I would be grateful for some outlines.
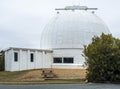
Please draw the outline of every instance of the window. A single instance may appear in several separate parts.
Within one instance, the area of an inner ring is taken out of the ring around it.
[[[63,59],[63,63],[73,63],[74,61],[72,57],[66,57]]]
[[[53,61],[55,63],[62,63],[62,58],[60,57],[55,57]]]
[[[18,53],[16,52],[14,52],[14,61],[17,62],[18,60]]]
[[[32,52],[30,55],[30,61],[33,62],[34,62],[34,54]]]

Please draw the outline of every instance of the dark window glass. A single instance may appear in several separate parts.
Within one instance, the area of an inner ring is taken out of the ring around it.
[[[17,62],[18,60],[18,53],[16,52],[14,52],[14,61]]]
[[[56,63],[62,63],[62,58],[61,57],[57,57],[55,58],[54,58],[53,62]]]
[[[34,62],[34,54],[32,52],[30,55],[30,61],[33,62]]]
[[[73,58],[69,57],[71,58],[67,57],[63,59],[63,63],[73,63],[74,62]]]

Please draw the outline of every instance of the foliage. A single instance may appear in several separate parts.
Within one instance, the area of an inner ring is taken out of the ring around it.
[[[107,82],[105,81],[114,82],[120,82],[120,40],[116,38],[112,37],[112,35],[111,34],[105,35],[103,32],[102,35],[99,37],[94,37],[93,36],[92,41],[89,45],[85,46],[84,47],[84,51],[83,51],[85,59],[86,59],[86,62],[85,63],[87,67],[87,80],[91,82]]]
[[[3,71],[5,66],[4,65],[4,52],[0,52],[0,54],[3,54],[1,55],[0,56],[0,71]]]

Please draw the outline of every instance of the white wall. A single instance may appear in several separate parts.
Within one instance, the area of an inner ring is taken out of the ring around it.
[[[11,70],[11,67],[12,63],[11,65],[12,61],[12,51],[14,50],[9,50],[11,51],[6,51],[5,54],[5,70],[7,71]]]
[[[83,65],[85,61],[84,57],[82,55],[82,51],[84,50],[80,49],[57,49],[53,51],[53,57],[73,57],[74,59],[74,63],[71,64],[71,63],[66,64],[68,63],[54,63],[52,64],[52,68],[58,68],[71,69],[77,69],[81,68],[79,69],[83,68]]]
[[[83,69],[85,68],[81,65],[83,64],[54,64],[56,63],[52,64],[52,68],[59,69]]]
[[[36,69],[47,68],[51,68],[51,62],[52,64],[51,60],[53,59],[52,54],[52,52],[46,51],[35,50],[31,50],[27,49],[29,50],[19,49],[10,49],[6,51],[5,54],[5,71],[18,71],[25,70]],[[17,52],[18,54],[18,60],[16,63],[14,60],[14,52]],[[32,63],[30,60],[30,54],[33,53],[34,55],[34,60]]]
[[[26,64],[27,64],[27,68],[28,70],[31,69],[35,69],[35,59],[36,61],[35,56],[35,51],[32,51],[28,50],[27,57],[28,60]],[[30,59],[30,54],[33,53],[34,55],[34,62],[31,62]]]
[[[29,51],[19,50],[19,60],[18,58],[19,62],[19,68],[20,66],[19,70],[24,70],[28,69],[28,60],[27,56],[28,58],[27,53]]]
[[[36,50],[26,49],[22,49],[16,48],[18,49],[13,48],[8,50],[5,53],[5,70],[8,71],[17,71],[28,70],[35,69],[50,68],[56,68],[71,69],[79,69],[83,68],[83,65],[85,61],[84,57],[82,57],[82,54],[81,56],[83,50],[81,49],[57,49],[52,51],[54,52],[42,50]],[[53,63],[53,57],[73,57],[74,59],[74,63]],[[16,63],[14,60],[14,52],[17,52],[18,54],[18,60]],[[34,55],[34,62],[31,62],[30,59],[30,54],[33,53]]]
[[[53,57],[53,53],[51,56],[51,53],[47,53],[43,52],[43,68],[51,68]]]
[[[43,52],[41,52],[35,51],[35,69],[43,68],[42,67],[43,63],[42,65],[42,58],[43,60],[42,56],[43,58]]]

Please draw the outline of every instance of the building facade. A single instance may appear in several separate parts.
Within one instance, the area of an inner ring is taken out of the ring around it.
[[[64,48],[61,52],[61,50],[43,50],[35,49],[19,48],[14,48],[12,47],[8,49],[5,52],[5,71],[20,71],[24,70],[39,69],[51,68],[64,69],[79,69],[83,68],[84,57],[83,60],[80,55],[81,55],[80,50],[64,50]],[[73,53],[69,52],[72,51]],[[82,59],[79,59],[80,58]]]
[[[52,51],[50,50],[41,50],[35,49],[19,48],[10,48],[6,50],[5,53],[5,71],[20,71],[24,70],[37,69],[47,68],[51,68],[52,55]]]
[[[5,51],[5,70],[8,71],[17,71],[35,69],[51,68],[64,69],[81,69],[86,68],[82,65],[84,65],[85,60],[83,56],[82,57],[82,52],[85,44],[86,45],[87,45],[92,42],[91,41],[92,37],[96,36],[100,36],[102,33],[109,34],[110,32],[108,28],[104,22],[92,11],[92,12],[88,10],[96,10],[96,8],[89,8],[85,6],[68,6],[64,8],[60,8],[56,9],[57,13],[54,17],[45,27],[41,35],[40,43],[41,49],[37,49],[17,48],[10,48]]]

